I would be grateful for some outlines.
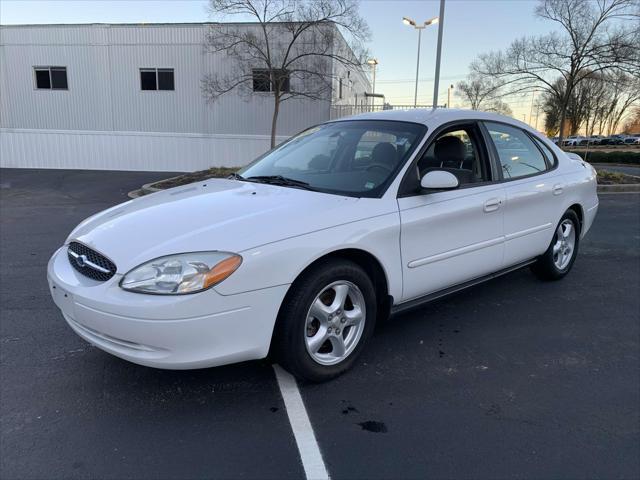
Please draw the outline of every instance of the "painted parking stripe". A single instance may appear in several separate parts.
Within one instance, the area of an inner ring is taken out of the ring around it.
[[[297,446],[306,476],[307,480],[318,480],[330,478],[326,468],[311,424],[300,393],[295,378],[278,365],[273,365],[277,380]]]

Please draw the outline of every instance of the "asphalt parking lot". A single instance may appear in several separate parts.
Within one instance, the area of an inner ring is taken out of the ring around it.
[[[299,386],[329,474],[334,478],[640,478],[640,194],[609,194],[601,196],[600,214],[585,241],[571,274],[561,282],[542,283],[524,269],[382,323],[353,371],[328,384]],[[7,170],[0,171],[0,383],[1,397],[0,478],[304,478],[304,472],[273,369],[267,360],[198,371],[160,371],[127,363],[89,346],[68,328],[49,297],[45,269],[48,258],[82,218],[126,199],[126,192],[167,175],[158,173]]]

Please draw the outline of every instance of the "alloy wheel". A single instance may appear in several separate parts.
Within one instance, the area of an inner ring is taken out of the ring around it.
[[[363,333],[366,319],[366,307],[363,294],[355,284],[342,280],[331,283],[323,288],[315,298],[310,307],[307,314],[305,329],[305,342],[307,351],[313,360],[322,365],[335,365],[348,357],[356,347]]]
[[[576,231],[572,221],[566,218],[557,228],[555,236],[555,242],[553,246],[553,260],[556,267],[560,270],[564,270],[569,264],[575,249]]]

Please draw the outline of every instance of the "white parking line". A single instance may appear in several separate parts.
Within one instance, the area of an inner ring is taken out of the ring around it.
[[[277,380],[285,406],[306,476],[307,480],[319,480],[324,479],[329,480],[329,475],[327,471],[311,424],[300,393],[295,378],[278,365],[273,365]]]

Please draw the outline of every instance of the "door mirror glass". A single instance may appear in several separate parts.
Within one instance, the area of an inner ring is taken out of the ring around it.
[[[459,181],[455,175],[445,170],[433,170],[426,173],[421,180],[421,187],[425,189],[438,190],[456,189],[459,185]]]

